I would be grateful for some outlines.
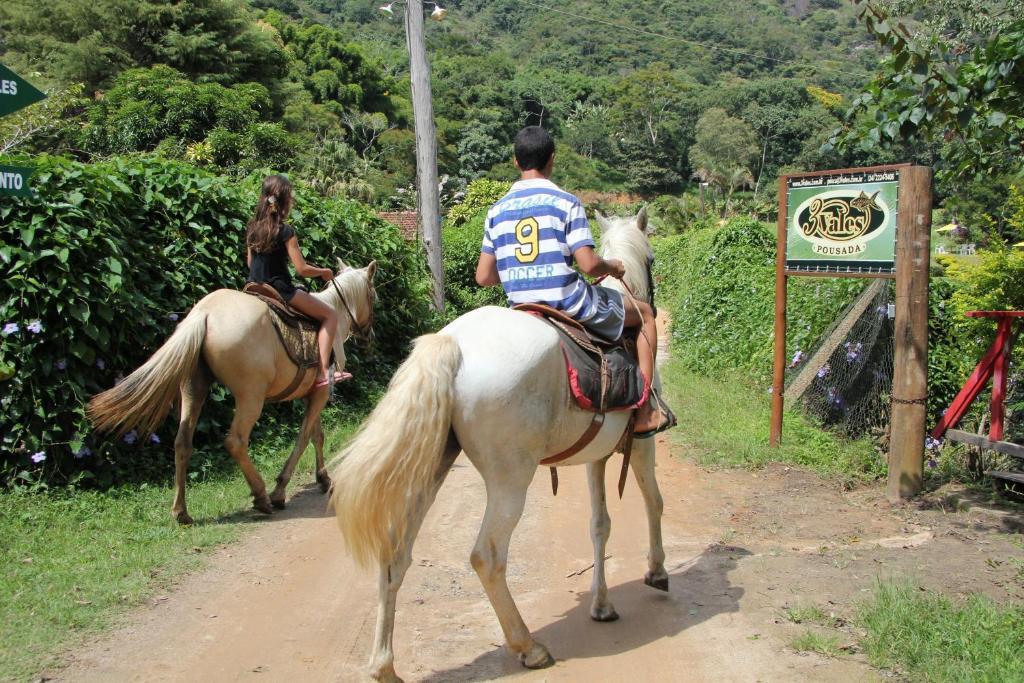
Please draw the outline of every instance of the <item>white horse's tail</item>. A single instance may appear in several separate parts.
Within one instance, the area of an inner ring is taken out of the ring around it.
[[[159,427],[169,410],[182,382],[195,371],[205,338],[207,314],[203,311],[193,311],[176,329],[170,338],[140,367],[112,388],[93,397],[88,405],[88,416],[99,431],[117,430],[118,435],[135,428],[147,434]]]
[[[411,354],[400,367],[390,382],[388,390],[354,438],[332,463],[332,500],[345,542],[356,561],[365,567],[376,561],[388,564],[403,548],[406,533],[421,499],[434,486],[450,429],[455,379],[461,360],[461,353],[455,338],[441,334],[429,334],[418,338]]]

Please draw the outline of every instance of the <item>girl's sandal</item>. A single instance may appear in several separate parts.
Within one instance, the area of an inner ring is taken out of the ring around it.
[[[345,371],[335,371],[333,375],[333,383],[338,383],[349,380],[354,376],[350,373]],[[326,386],[331,383],[331,379],[326,377],[314,383],[312,388],[317,389]]]

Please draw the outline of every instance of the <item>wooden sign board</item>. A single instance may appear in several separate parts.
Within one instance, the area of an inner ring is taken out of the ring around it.
[[[773,447],[781,444],[786,358],[786,309],[788,276],[896,278],[894,373],[891,400],[888,496],[895,500],[916,494],[920,489],[923,472],[927,378],[927,334],[931,212],[931,169],[902,164],[788,175],[780,178],[776,265],[775,336],[770,442]]]
[[[891,275],[895,272],[895,255],[898,190],[900,166],[888,169],[792,176],[786,176],[786,272],[790,275],[832,273],[853,276],[864,274]]]

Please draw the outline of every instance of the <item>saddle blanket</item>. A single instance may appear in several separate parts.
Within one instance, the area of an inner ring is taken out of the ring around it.
[[[267,304],[271,314],[271,320],[282,344],[291,360],[300,370],[319,366],[320,362],[317,338],[319,325],[310,319],[291,314],[282,308],[282,304],[272,298],[252,292],[247,292],[263,301]]]
[[[559,333],[571,390],[576,403],[585,410],[602,413],[612,411],[631,410],[640,406],[647,400],[649,388],[636,362],[623,346],[615,346],[592,350],[582,347],[577,339],[567,333],[556,323],[555,328]]]

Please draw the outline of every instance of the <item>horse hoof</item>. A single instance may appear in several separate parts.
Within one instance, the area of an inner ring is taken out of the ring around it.
[[[316,480],[319,485],[321,492],[325,494],[329,492],[332,482],[330,478],[327,474],[323,473],[317,473]]]
[[[649,586],[658,590],[669,592],[669,577],[666,575],[655,576],[648,572],[645,576],[644,581],[645,585]]]
[[[188,526],[193,525],[194,521],[192,517],[185,512],[179,514],[175,514],[174,517],[178,524],[184,526]]]
[[[545,646],[535,641],[528,652],[522,653],[519,656],[520,661],[525,668],[532,669],[540,669],[550,667],[556,662]]]
[[[397,675],[392,665],[388,665],[386,666],[373,669],[369,672],[370,679],[384,683],[404,683],[403,679]]]
[[[259,498],[254,498],[253,508],[259,512],[266,514],[273,514],[273,507],[268,497],[264,496]]]
[[[283,499],[277,500],[271,499],[271,503],[274,508],[278,510],[284,510],[286,507],[286,501]]]
[[[592,620],[599,622],[611,622],[619,620],[619,616],[614,607],[610,605],[599,608],[592,608],[590,614]]]

